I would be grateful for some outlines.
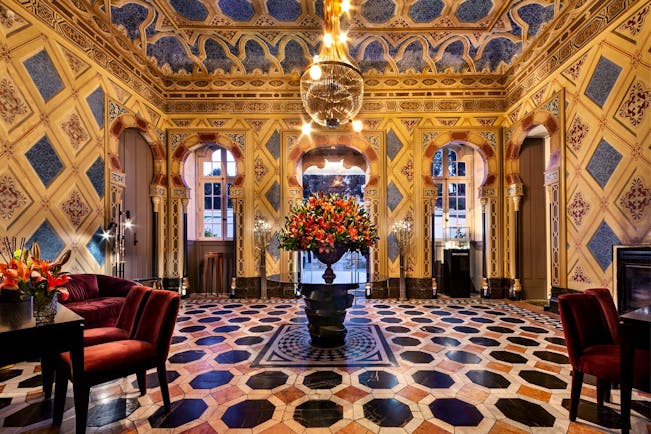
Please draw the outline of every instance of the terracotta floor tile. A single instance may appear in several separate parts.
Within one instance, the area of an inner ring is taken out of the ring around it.
[[[537,400],[545,402],[549,402],[552,393],[535,388],[525,385],[521,385],[518,390],[518,394],[530,397]]]

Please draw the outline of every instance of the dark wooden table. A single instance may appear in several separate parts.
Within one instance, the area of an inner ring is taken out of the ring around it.
[[[651,322],[651,306],[647,306],[621,315],[619,328],[620,342],[621,396],[621,415],[622,433],[628,433],[630,429],[630,415],[635,353],[637,348],[648,350],[651,344],[650,340]]]
[[[0,322],[0,366],[41,357],[43,388],[46,398],[51,397],[55,363],[57,354],[69,351],[71,356],[75,379],[84,373],[84,355],[83,336],[84,322],[83,318],[59,303],[56,316],[52,323],[37,325],[34,318],[27,311],[20,317],[13,316],[10,323],[4,321]],[[77,432],[84,432],[86,427],[77,427]],[[74,385],[83,383],[75,380]]]

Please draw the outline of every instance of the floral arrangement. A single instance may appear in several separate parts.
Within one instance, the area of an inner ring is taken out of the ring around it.
[[[321,192],[313,195],[300,205],[294,207],[285,219],[285,224],[279,236],[280,247],[289,250],[308,250],[320,253],[329,253],[341,247],[351,251],[358,251],[364,254],[378,239],[376,226],[372,223],[366,211],[360,207],[355,197],[346,197],[336,194],[326,194]]]
[[[0,289],[4,295],[15,291],[21,300],[31,296],[38,298],[44,298],[51,299],[57,295],[63,300],[67,299],[69,295],[67,289],[62,286],[70,280],[69,276],[61,271],[62,266],[70,259],[70,250],[66,251],[60,260],[55,262],[40,259],[40,249],[38,243],[34,242],[31,251],[24,247],[24,239],[19,248],[16,248],[15,238],[13,244],[5,237],[4,244],[5,253],[0,253],[0,257],[5,262],[0,264]]]

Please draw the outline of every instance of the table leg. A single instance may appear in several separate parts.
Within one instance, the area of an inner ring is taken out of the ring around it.
[[[76,433],[82,434],[86,432],[87,414],[88,410],[89,388],[85,385],[84,372],[84,357],[83,334],[83,326],[78,329],[78,336],[76,337],[74,346],[70,349],[70,354],[72,365],[73,391],[74,395],[75,414],[76,420]]]
[[[620,323],[619,327],[620,345],[620,367],[621,371],[620,375],[621,405],[621,422],[622,434],[628,433],[630,429],[630,415],[633,377],[635,348],[633,340],[633,328],[630,324]]]
[[[53,354],[49,353],[41,355],[41,366],[42,386],[44,394],[46,399],[50,399],[52,395],[52,392],[54,380],[55,366],[56,360]]]

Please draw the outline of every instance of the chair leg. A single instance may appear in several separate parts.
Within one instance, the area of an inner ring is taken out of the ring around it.
[[[570,403],[570,408],[569,417],[570,421],[575,421],[577,416],[578,408],[582,386],[583,380],[583,372],[582,372],[573,369],[572,374],[571,394]]]
[[[609,381],[605,380],[597,379],[597,386],[596,384],[597,392],[597,402],[599,407],[603,406],[604,402],[610,402],[610,393],[611,385]]]
[[[165,362],[157,364],[157,370],[158,378],[164,403],[164,408],[169,412],[171,408],[171,404],[169,392]]]
[[[146,371],[144,370],[140,370],[136,372],[137,381],[140,393],[140,396],[144,396],[146,392],[147,387],[146,376]]]
[[[55,425],[59,425],[62,423],[62,419],[65,408],[65,404],[67,392],[68,384],[68,376],[63,372],[57,372],[57,380],[55,384],[55,392],[53,410],[53,422]]]

